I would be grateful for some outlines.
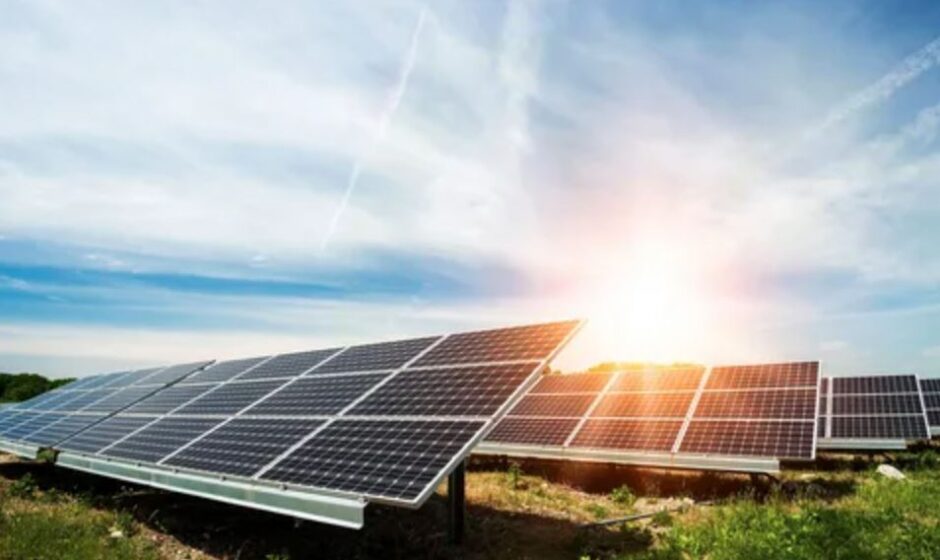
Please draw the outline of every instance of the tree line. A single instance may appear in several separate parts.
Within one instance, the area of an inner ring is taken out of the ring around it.
[[[74,378],[55,379],[51,380],[41,375],[33,373],[23,373],[13,374],[0,372],[0,402],[18,402],[23,401],[55,388],[71,382]]]

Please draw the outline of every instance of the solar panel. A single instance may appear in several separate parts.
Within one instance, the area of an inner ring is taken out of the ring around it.
[[[924,399],[925,409],[931,435],[940,435],[940,379],[932,379],[920,378],[920,385],[921,391]]]
[[[245,411],[244,415],[259,415],[304,416],[335,415],[381,381],[388,377],[389,373],[303,378],[278,390],[269,397],[257,403]]]
[[[94,412],[109,413],[116,412],[134,403],[152,393],[157,389],[155,387],[146,386],[142,387],[128,387],[116,391],[80,409],[85,412]]]
[[[167,367],[154,372],[137,381],[136,384],[169,384],[174,383],[198,370],[201,370],[213,362],[210,361],[201,361],[182,364]]]
[[[356,346],[347,349],[327,361],[313,370],[312,374],[318,374],[344,372],[361,372],[383,370],[393,370],[401,367],[441,337],[426,337],[422,338]]]
[[[922,397],[916,376],[910,375],[878,375],[871,376],[829,377],[825,406],[820,413],[827,427],[817,445],[822,449],[904,449],[909,441],[929,438],[929,430]]]
[[[156,419],[155,417],[133,416],[113,416],[67,439],[56,445],[57,449],[93,454],[110,445]]]
[[[98,452],[104,456],[156,463],[174,451],[222,422],[222,419],[200,418],[183,418],[165,417],[104,449]]]
[[[59,420],[42,429],[35,431],[24,438],[25,440],[38,445],[46,446],[50,446],[71,436],[99,421],[105,417],[104,415],[65,415]]]
[[[190,376],[180,382],[182,384],[226,381],[238,375],[270,358],[270,356],[257,357],[225,361],[217,363]]]
[[[724,366],[707,371],[702,367],[648,367],[617,372],[613,377],[590,374],[547,376],[534,387],[488,436],[478,451],[491,454],[588,459],[639,464],[739,470],[777,470],[780,459],[811,459],[814,455],[814,438],[818,392],[818,362]],[[557,422],[535,422],[539,417]]]
[[[278,355],[246,372],[238,377],[239,381],[247,380],[294,377],[300,376],[319,364],[340,350],[337,348],[332,349],[309,351]]]
[[[244,417],[233,419],[194,443],[168,458],[164,463],[168,465],[183,467],[210,472],[249,477],[258,471],[325,422],[324,420],[297,419],[261,419]]]
[[[451,421],[341,420],[330,424],[261,475],[262,479],[283,483],[350,492],[366,496],[408,501],[415,500],[438,479],[438,475],[487,424],[482,421]]]
[[[22,439],[35,431],[42,429],[63,417],[62,415],[53,413],[35,414],[24,422],[20,423],[13,427],[3,432],[3,438],[9,440],[18,440]]]
[[[508,408],[578,327],[577,321],[399,341],[229,361],[211,366],[128,407],[116,415],[92,425],[58,445],[60,464],[89,471],[162,486],[206,495],[204,488],[217,488],[223,499],[310,518],[309,503],[329,503],[322,518],[330,518],[340,505],[361,509],[365,499],[415,508],[426,500],[450,469],[459,463],[498,415]],[[452,339],[459,342],[421,366],[421,360]],[[288,488],[286,496],[270,497],[282,484]],[[309,504],[299,509],[284,505],[298,502]]]

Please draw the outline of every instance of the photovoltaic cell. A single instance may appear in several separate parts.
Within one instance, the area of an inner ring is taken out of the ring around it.
[[[713,368],[709,377],[706,389],[739,389],[772,388],[803,386],[815,386],[818,382],[818,362],[795,362],[789,363],[725,366]]]
[[[204,385],[174,385],[163,389],[128,408],[125,412],[129,413],[158,415],[168,413],[172,410],[215,388],[218,384],[206,384]]]
[[[231,382],[220,386],[217,390],[207,393],[172,414],[176,415],[228,415],[237,413],[275,390],[284,384],[286,380],[274,381],[240,382]]]
[[[473,438],[486,424],[482,421],[442,421],[337,420],[323,429],[262,475],[262,479],[296,485],[352,492],[368,496],[410,501],[418,498],[444,468]]]
[[[681,444],[680,452],[763,457],[777,457],[783,459],[804,459],[813,455],[813,422],[761,421],[701,421],[693,420],[689,425]]]
[[[201,361],[174,365],[161,370],[138,381],[139,384],[169,384],[174,383],[192,373],[209,365],[212,361]]]
[[[552,393],[597,393],[603,389],[607,384],[612,376],[610,373],[599,373],[595,374],[575,374],[561,375],[557,374],[543,375],[538,382],[529,392],[529,394]]]
[[[93,454],[156,419],[152,417],[128,416],[113,416],[67,439],[56,446],[59,449]]]
[[[312,375],[328,373],[347,372],[360,372],[399,369],[441,337],[426,337],[421,338],[356,346],[350,347],[313,370]]]
[[[874,415],[897,414],[921,414],[922,410],[919,395],[915,394],[885,395],[856,395],[848,396],[834,395],[832,402],[832,415]]]
[[[42,446],[50,446],[76,434],[82,430],[103,419],[105,415],[67,415],[56,422],[27,436],[25,440]]]
[[[670,391],[696,391],[704,373],[704,367],[691,367],[690,368],[668,369],[638,372],[627,371],[622,373],[610,390],[616,392],[647,392]]]
[[[758,391],[705,392],[701,395],[695,415],[704,418],[767,418],[790,419],[813,419],[816,413],[817,389],[795,389],[794,390]]]
[[[520,417],[506,417],[499,423],[487,437],[487,441],[527,445],[562,446],[579,423],[579,418],[542,418]]]
[[[106,448],[99,453],[104,456],[155,463],[188,442],[221,423],[222,419],[165,417],[112,446]]]
[[[259,402],[244,412],[245,415],[282,415],[297,416],[332,415],[338,413],[390,374],[372,374],[302,378],[282,388],[267,398]]]
[[[83,408],[83,412],[113,413],[125,408],[154,392],[156,388],[146,386],[144,387],[128,387],[117,391]]]
[[[918,393],[916,377],[912,375],[881,375],[879,376],[832,377],[833,395],[846,394],[879,394],[902,393]]]
[[[404,370],[379,388],[350,411],[348,415],[431,416],[488,416],[494,414],[531,374],[539,364],[532,363],[474,366],[420,370]]]
[[[686,393],[610,393],[604,396],[591,415],[595,417],[660,417],[685,418],[694,396],[694,392]]]
[[[230,421],[165,461],[164,464],[180,467],[239,476],[251,476],[314,430],[323,424],[324,420],[286,419],[256,419],[240,417]]]
[[[558,347],[577,325],[576,321],[555,323],[464,333],[449,336],[417,361],[415,366],[431,366],[517,360],[539,360],[547,358],[554,349]]]
[[[656,451],[670,451],[682,426],[682,421],[636,420],[612,419],[589,419],[584,424],[572,442],[573,447],[614,449],[621,450]]]
[[[255,366],[270,357],[268,355],[259,357],[240,359],[221,362],[217,363],[182,380],[180,384],[215,382],[219,382],[226,381],[237,376],[250,368]]]
[[[859,417],[843,416],[835,416],[831,418],[832,427],[831,431],[833,438],[861,439],[870,438],[926,439],[929,437],[925,425],[923,415],[916,416],[863,416]]]
[[[44,413],[35,415],[26,421],[15,426],[7,430],[2,434],[5,439],[12,440],[20,440],[37,430],[39,430],[62,418],[62,415],[53,413]]]
[[[534,395],[530,394],[521,399],[509,413],[512,416],[574,417],[579,417],[585,414],[595,398],[595,394],[582,395],[578,394],[572,395]]]
[[[247,380],[262,379],[300,376],[337,352],[338,348],[321,350],[278,355],[237,378],[240,381]]]
[[[820,442],[820,447],[824,448],[836,445],[843,448],[850,442],[838,442],[832,440],[849,440],[868,448],[879,445],[881,440],[899,440],[901,445],[908,440],[929,438],[927,423],[916,376],[910,375],[878,375],[873,376],[835,377],[828,379],[831,386],[831,411],[825,416],[831,426],[829,437]]]
[[[940,379],[930,379],[920,378],[920,384],[926,410],[926,413],[929,425],[932,431],[936,432],[940,431]]]
[[[63,406],[57,407],[57,411],[68,412],[76,412],[82,410],[100,400],[114,394],[117,390],[102,389],[100,390],[92,390],[85,392],[79,397],[68,402]]]

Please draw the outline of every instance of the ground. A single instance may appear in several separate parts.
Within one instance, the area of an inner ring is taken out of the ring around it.
[[[661,471],[574,463],[473,461],[467,479],[468,523],[466,543],[460,548],[447,545],[446,500],[439,495],[417,512],[377,507],[368,509],[366,528],[361,531],[340,529],[147,488],[0,455],[0,559],[200,559],[405,558],[522,559],[603,558],[655,560],[762,558],[843,558],[850,559],[940,558],[940,456],[931,448],[915,452],[873,457],[833,456],[817,462],[812,469],[787,469],[779,481],[736,475]],[[879,462],[890,462],[907,474],[906,480],[892,481],[874,472]],[[638,520],[594,527],[591,523],[638,514],[653,514]]]

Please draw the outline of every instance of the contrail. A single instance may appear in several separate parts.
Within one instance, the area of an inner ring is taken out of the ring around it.
[[[326,234],[322,240],[320,250],[325,251],[333,235],[355,189],[365,162],[378,143],[384,138],[390,122],[407,90],[408,84],[416,59],[419,39],[426,20],[427,8],[422,8],[418,16],[417,22],[411,37],[409,47],[396,84],[378,121],[374,135],[370,143],[355,161],[348,178],[345,192],[333,216]]]
[[[917,78],[922,74],[940,63],[940,36],[906,58],[890,72],[874,83],[855,94],[844,103],[829,112],[820,124],[810,131],[810,135],[814,136],[847,119],[859,111],[889,98],[898,90]]]

